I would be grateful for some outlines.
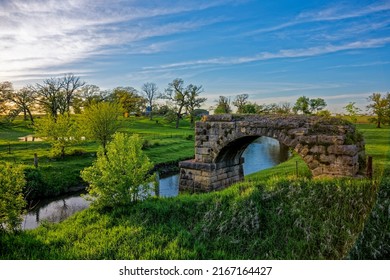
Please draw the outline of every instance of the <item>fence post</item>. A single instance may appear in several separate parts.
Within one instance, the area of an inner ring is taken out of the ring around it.
[[[372,179],[373,173],[372,158],[372,156],[368,156],[367,160],[367,164],[366,175],[369,179]]]
[[[37,153],[34,153],[34,164],[35,168],[38,168],[38,158]]]

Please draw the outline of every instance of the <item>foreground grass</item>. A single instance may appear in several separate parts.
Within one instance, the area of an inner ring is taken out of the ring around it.
[[[152,198],[142,202],[115,209],[87,209],[58,224],[44,224],[37,229],[11,234],[0,234],[0,257],[4,259],[302,259],[389,258],[389,226],[390,192],[389,187],[390,170],[380,174],[381,167],[387,168],[389,164],[388,150],[389,144],[388,129],[377,130],[368,125],[360,127],[366,137],[368,152],[375,154],[374,161],[376,171],[374,180],[358,179],[331,179],[311,180],[304,163],[297,156],[275,167],[250,176],[243,182],[219,192],[191,195],[180,195],[174,198]],[[296,178],[296,164],[298,160],[298,174]],[[386,152],[377,152],[385,147]]]

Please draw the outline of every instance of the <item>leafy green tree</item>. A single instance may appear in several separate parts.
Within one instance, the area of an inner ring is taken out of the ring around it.
[[[349,119],[351,122],[356,123],[357,121],[357,116],[360,111],[361,111],[356,105],[355,106],[356,102],[350,102],[343,108],[347,111]]]
[[[169,83],[168,87],[165,91],[165,95],[162,97],[169,100],[172,104],[173,105],[176,117],[176,128],[180,127],[179,126],[180,119],[181,119],[184,112],[183,111],[186,107],[188,103],[188,100],[185,87],[184,86],[184,81],[181,79],[175,79],[170,83]]]
[[[367,98],[371,102],[368,106],[367,104],[367,108],[373,115],[374,113],[374,117],[370,118],[370,121],[376,123],[378,129],[379,128],[380,128],[382,123],[383,124],[390,123],[390,93],[387,93],[386,96],[382,96],[381,93],[374,93]]]
[[[255,103],[247,102],[249,103],[244,104],[240,109],[240,113],[245,114],[256,114],[259,106]]]
[[[232,110],[230,106],[230,98],[223,96],[219,96],[219,101],[218,99],[217,104],[214,110],[214,114],[228,114],[232,113]]]
[[[106,207],[113,207],[119,205],[125,205],[137,201],[150,195],[153,185],[151,182],[155,182],[155,176],[150,174],[153,165],[142,151],[142,139],[137,135],[128,136],[122,133],[116,133],[111,141],[107,146],[107,151],[105,155],[102,149],[99,150],[97,159],[90,168],[88,167],[81,171],[81,176],[85,181],[89,183],[88,191],[90,195],[96,199],[94,203],[99,206]]]
[[[121,106],[117,103],[107,102],[101,102],[93,104],[86,108],[80,118],[80,126],[85,137],[93,139],[99,141],[103,148],[104,153],[105,152],[107,143],[111,140],[113,135],[119,127],[118,119],[122,114],[122,110]]]
[[[320,111],[327,106],[326,102],[321,98],[317,98],[315,99],[310,99],[310,113],[313,114],[314,114]]]
[[[293,111],[296,113],[302,112],[304,114],[310,114],[310,100],[309,98],[305,96],[302,96],[298,98],[293,108]]]
[[[19,229],[22,221],[22,216],[23,210],[26,204],[23,195],[23,189],[26,183],[24,175],[23,168],[18,166],[12,165],[8,163],[0,163],[0,230],[11,231]]]
[[[72,146],[80,140],[80,131],[77,126],[76,122],[68,115],[59,115],[55,118],[49,115],[35,122],[35,129],[37,133],[37,136],[44,138],[49,141],[52,147],[51,152],[53,157],[61,156],[63,159],[65,156],[65,151],[66,147]]]
[[[143,97],[138,94],[137,90],[131,87],[118,87],[113,90],[112,95],[112,101],[119,103],[121,105],[123,112],[129,114],[133,113],[137,115],[141,115],[141,114],[145,108],[146,101]]]
[[[323,98],[310,99],[306,96],[302,96],[297,99],[297,100],[293,108],[293,112],[295,113],[299,113],[300,112],[304,114],[309,115],[315,113],[316,113],[321,110],[327,105]]]

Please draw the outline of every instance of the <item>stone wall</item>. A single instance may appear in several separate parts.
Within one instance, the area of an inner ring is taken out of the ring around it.
[[[357,176],[359,172],[364,166],[365,159],[364,150],[364,140],[352,124],[336,118],[324,118],[312,116],[245,116],[223,115],[205,116],[202,121],[196,123],[195,132],[195,160],[180,162],[180,188],[197,192],[216,190],[226,187],[235,182],[243,180],[242,154],[248,145],[257,137],[264,136],[275,138],[298,153],[307,164],[314,177],[325,176]]]

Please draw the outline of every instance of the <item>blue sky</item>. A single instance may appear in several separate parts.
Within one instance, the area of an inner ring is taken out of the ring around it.
[[[364,110],[369,95],[374,92],[390,92],[390,0],[376,1],[316,1],[298,0],[262,1],[240,0],[177,1],[65,0],[60,1],[48,0],[12,1],[0,0],[0,81],[10,80],[16,88],[70,72],[82,77],[88,84],[95,84],[105,90],[119,86],[131,86],[139,89],[146,82],[155,82],[162,92],[174,78],[182,78],[186,84],[202,85],[204,89],[203,95],[208,98],[207,107],[214,104],[220,94],[234,98],[237,94],[248,93],[250,100],[259,104],[265,103],[294,102],[302,94],[311,98],[322,97],[328,104],[328,109],[338,113],[350,101],[355,102]]]

